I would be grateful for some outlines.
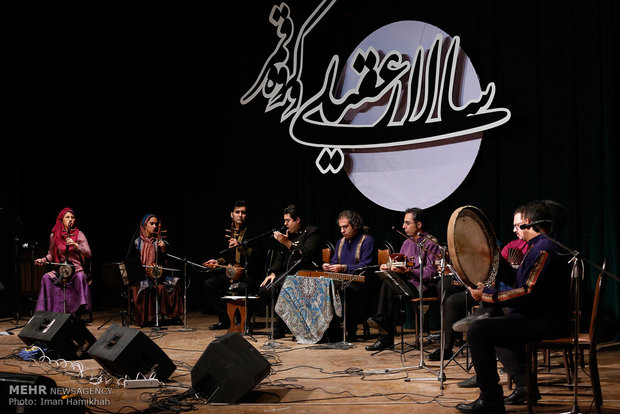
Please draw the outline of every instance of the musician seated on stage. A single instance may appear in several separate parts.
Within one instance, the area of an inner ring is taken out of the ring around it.
[[[278,281],[277,278],[288,272],[293,275],[299,270],[316,269],[321,260],[321,233],[319,228],[306,223],[305,214],[299,205],[290,205],[283,210],[285,233],[276,230],[273,234],[276,243],[274,256],[267,272],[268,276],[260,283],[259,296],[269,305],[272,298],[276,302],[283,281]],[[285,337],[286,325],[278,314],[274,311],[274,339]],[[277,280],[279,285],[273,285]],[[295,270],[291,268],[296,264]]]
[[[159,218],[153,214],[146,214],[141,221],[139,227],[139,236],[133,241],[134,251],[139,255],[141,263],[144,269],[145,279],[129,287],[129,294],[134,306],[134,319],[141,326],[155,325],[163,317],[170,318],[173,323],[181,324],[180,316],[184,313],[183,298],[178,277],[172,275],[166,270],[158,269],[168,267],[166,253],[170,246],[168,242],[163,239]],[[159,315],[156,311],[159,307]]]
[[[364,231],[363,219],[359,213],[351,210],[344,210],[339,215],[337,221],[342,236],[335,245],[335,251],[331,258],[329,263],[323,263],[323,270],[329,272],[359,274],[374,262],[374,239]],[[346,341],[351,342],[357,341],[357,326],[361,322],[362,308],[369,303],[369,288],[371,281],[377,278],[365,278],[364,283],[349,283],[345,289],[346,307]]]
[[[57,263],[54,270],[44,274],[41,281],[41,287],[35,311],[48,311],[60,313],[69,313],[78,314],[83,311],[90,311],[92,307],[91,294],[87,276],[83,270],[83,259],[91,257],[91,251],[84,233],[75,227],[75,215],[72,209],[64,208],[57,217],[56,222],[51,231],[49,249],[46,256],[35,260],[35,265],[42,266],[48,263]],[[69,264],[63,266],[63,262]],[[63,277],[65,270],[67,275]]]
[[[526,380],[526,358],[525,347],[527,343],[568,335],[570,331],[570,304],[566,298],[570,296],[570,271],[566,255],[557,244],[545,237],[550,231],[554,218],[551,203],[543,201],[534,201],[527,204],[523,213],[523,224],[539,223],[523,230],[523,237],[530,247],[516,273],[513,286],[497,283],[490,288],[479,282],[477,289],[469,288],[471,296],[488,310],[487,317],[474,319],[469,326],[467,337],[480,391],[480,397],[474,402],[455,406],[459,411],[476,413],[491,412],[503,412],[506,404],[517,404],[525,402],[527,393]],[[512,394],[504,399],[497,370],[497,357],[516,385]],[[539,399],[538,390],[530,390]]]
[[[453,355],[453,348],[456,334],[453,328],[453,324],[465,317],[472,307],[479,303],[474,301],[467,289],[463,289],[446,297],[444,304],[444,359],[450,359]],[[523,232],[519,227],[523,222],[522,215],[525,208],[524,205],[516,208],[513,213],[513,231],[518,238],[506,244],[501,251],[501,256],[515,268],[519,265],[528,248],[527,244],[523,239]],[[440,353],[439,349],[429,355],[428,360],[440,361]],[[501,280],[500,276],[497,280]]]
[[[420,256],[423,264],[422,283],[423,296],[430,294],[436,295],[437,275],[438,273],[434,262],[441,257],[439,245],[436,238],[424,230],[424,210],[417,208],[410,208],[405,211],[404,219],[402,228],[408,238],[402,244],[400,252],[404,257],[404,262],[390,266],[386,264],[381,265],[381,270],[388,270],[400,275],[406,284],[417,294],[420,281]],[[393,291],[390,284],[384,280],[379,291],[378,311],[375,317],[368,319],[368,326],[379,330],[379,338],[374,344],[366,346],[367,351],[378,351],[394,346],[394,323],[393,316],[396,308],[399,304],[397,293]],[[422,246],[421,250],[418,243]]]
[[[230,213],[231,223],[224,236],[225,241],[224,248],[220,257],[216,259],[211,259],[203,263],[204,266],[213,268],[213,272],[209,272],[204,284],[204,291],[206,299],[202,312],[207,314],[214,310],[218,318],[218,322],[209,326],[211,330],[229,329],[231,322],[227,312],[226,304],[222,297],[228,294],[244,295],[247,293],[252,295],[256,293],[258,286],[256,275],[260,275],[260,266],[259,260],[260,254],[255,246],[247,246],[244,242],[254,238],[252,229],[248,224],[248,204],[243,200],[236,200],[233,204]],[[251,309],[246,310],[251,314]]]

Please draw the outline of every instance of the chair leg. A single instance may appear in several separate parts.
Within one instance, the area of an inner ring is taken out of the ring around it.
[[[591,348],[589,356],[589,369],[590,377],[594,398],[594,400],[597,412],[601,413],[601,407],[603,403],[598,366],[596,350]]]
[[[532,390],[537,388],[537,348],[535,344],[526,344],[526,366],[527,396],[527,402],[528,412],[532,413],[534,403]]]
[[[574,365],[572,350],[564,350],[563,353],[565,369],[566,369],[567,384],[571,386],[568,388],[572,390],[573,379]]]

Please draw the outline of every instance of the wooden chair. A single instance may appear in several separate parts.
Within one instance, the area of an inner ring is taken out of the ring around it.
[[[390,255],[394,253],[394,248],[389,242],[385,241],[377,242],[377,263],[379,266],[388,262]]]
[[[390,255],[394,253],[394,247],[390,242],[386,241],[380,241],[376,243],[377,257],[377,265],[380,266],[387,263],[390,257]],[[369,316],[369,311],[367,308],[362,316],[363,324],[363,334],[365,339],[370,336],[370,330],[368,325],[367,320]]]
[[[413,304],[414,314],[414,324],[416,337],[416,341],[418,341],[420,336],[418,335],[423,335],[423,332],[424,326],[420,327],[419,324],[420,314],[419,316],[420,302],[420,297],[409,300]],[[429,307],[431,303],[439,303],[439,296],[423,296],[422,301],[423,319],[426,314]]]
[[[424,329],[424,326],[420,327],[419,324],[420,314],[419,316],[420,304],[420,297],[416,297],[409,300],[413,304],[414,312],[414,322],[416,337],[417,341],[423,333],[420,331]],[[423,296],[422,300],[423,318],[426,313],[431,303],[440,303],[440,298],[436,295],[432,296]]]
[[[603,403],[598,367],[596,346],[597,342],[597,320],[599,311],[604,278],[602,272],[598,277],[595,288],[589,330],[587,333],[579,333],[578,340],[578,346],[580,354],[583,355],[584,350],[588,348],[589,354],[589,375],[596,409],[599,414]],[[574,379],[572,375],[575,365],[575,356],[573,352],[575,348],[575,340],[573,336],[569,337],[546,340],[527,344],[526,349],[527,354],[528,402],[528,409],[531,413],[533,402],[533,397],[531,390],[536,388],[537,384],[537,369],[538,365],[537,350],[547,350],[562,351],[565,356],[565,363],[570,382],[573,383]],[[585,366],[584,359],[582,356],[581,361],[582,366]]]
[[[322,257],[323,263],[330,263],[330,261],[333,256],[335,251],[335,247],[331,242],[327,241],[323,243],[322,253]]]

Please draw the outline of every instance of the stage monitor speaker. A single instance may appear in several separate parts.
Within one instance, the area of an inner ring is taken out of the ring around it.
[[[113,323],[93,345],[87,353],[93,358],[107,371],[114,376],[121,377],[127,376],[131,379],[138,379],[141,373],[145,378],[149,378],[154,371],[157,380],[165,380],[176,370],[176,366],[172,361],[161,349],[158,345],[149,338],[140,330],[121,326]]]
[[[259,383],[270,373],[271,365],[258,350],[239,334],[232,332],[212,341],[206,349],[191,371],[191,377],[193,390],[204,395],[210,403],[234,403],[242,397]]]
[[[94,344],[96,340],[95,338],[82,321],[76,318],[72,314],[41,311],[37,311],[27,324],[18,335],[23,342],[28,345],[35,345],[47,349],[46,354],[56,351],[58,357],[69,360],[79,359],[88,357],[87,352],[90,346]]]

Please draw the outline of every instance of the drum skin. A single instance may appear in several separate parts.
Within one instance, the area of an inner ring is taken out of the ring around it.
[[[450,217],[447,236],[449,256],[453,266],[464,283],[472,287],[477,287],[478,281],[490,286],[494,281],[499,267],[500,253],[494,231],[488,219],[481,210],[473,206],[464,206],[455,210]]]

